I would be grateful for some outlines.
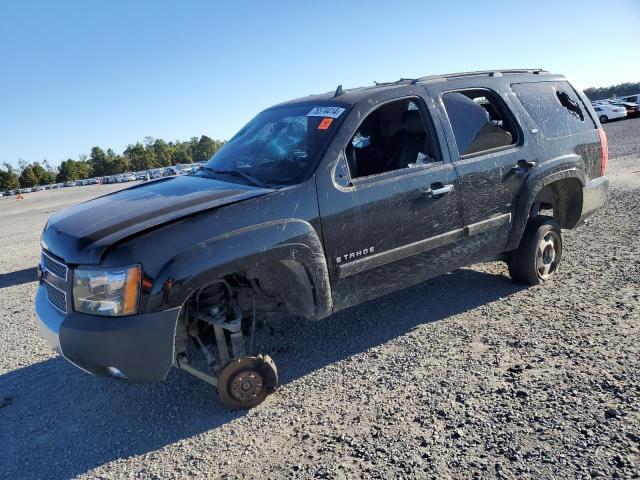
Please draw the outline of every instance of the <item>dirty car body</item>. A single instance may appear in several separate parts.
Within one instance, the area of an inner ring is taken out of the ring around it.
[[[434,76],[312,96],[271,107],[247,125],[195,175],[165,178],[145,183],[69,208],[51,217],[42,235],[42,257],[36,309],[44,334],[57,352],[79,367],[94,374],[119,376],[133,382],[162,381],[172,366],[188,365],[187,343],[195,338],[208,359],[203,378],[215,385],[226,363],[246,353],[240,341],[255,324],[256,312],[280,311],[317,321],[337,311],[476,262],[510,258],[522,250],[528,226],[543,211],[549,212],[558,228],[573,229],[603,204],[608,184],[606,177],[606,141],[590,102],[563,77],[534,69]],[[98,292],[103,287],[117,299],[78,301],[79,292]],[[560,261],[548,237],[549,247],[543,253]],[[551,271],[543,265],[540,281]]]

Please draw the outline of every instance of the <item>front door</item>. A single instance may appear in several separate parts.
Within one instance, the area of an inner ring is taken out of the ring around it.
[[[450,259],[446,252],[462,238],[458,185],[454,166],[442,157],[426,107],[421,98],[406,98],[388,102],[370,112],[356,126],[338,157],[336,168],[317,176],[319,202],[325,251],[329,267],[335,309],[341,309],[410,285],[448,270]]]

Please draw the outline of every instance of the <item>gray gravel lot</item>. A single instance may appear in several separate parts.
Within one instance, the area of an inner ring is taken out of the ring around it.
[[[285,317],[273,320],[274,333],[263,331],[258,342],[277,362],[284,385],[264,403],[246,414],[225,411],[212,388],[175,369],[164,385],[133,385],[89,376],[54,355],[37,330],[33,302],[40,233],[49,215],[61,208],[123,186],[93,186],[27,194],[24,201],[0,198],[0,352],[0,478],[185,478],[189,477],[298,478],[448,478],[640,478],[640,118],[607,124],[611,156],[609,174],[612,181],[608,204],[579,229],[564,234],[565,251],[559,277],[551,284],[526,289],[512,284],[502,263],[490,263],[463,269],[341,313],[316,324]]]

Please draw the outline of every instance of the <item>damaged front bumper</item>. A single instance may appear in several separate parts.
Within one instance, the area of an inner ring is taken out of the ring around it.
[[[154,382],[163,381],[174,363],[174,344],[176,324],[180,313],[180,308],[153,313],[118,317],[104,317],[73,312],[65,314],[53,306],[48,299],[45,286],[41,282],[36,295],[35,306],[40,328],[45,338],[56,352],[81,369],[97,375],[122,377],[131,382]]]

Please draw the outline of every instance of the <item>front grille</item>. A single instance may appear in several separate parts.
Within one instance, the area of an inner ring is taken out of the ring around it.
[[[58,260],[43,250],[41,257],[41,266],[42,270],[48,273],[43,276],[44,284],[49,302],[57,309],[64,313],[68,312],[67,296],[66,292],[67,286],[68,267],[62,262]]]
[[[65,313],[67,312],[67,306],[66,293],[63,291],[55,287],[49,283],[45,282],[44,284],[46,288],[47,296],[50,303],[56,308],[61,311]]]
[[[45,268],[54,275],[66,281],[67,274],[68,270],[67,266],[63,263],[53,258],[44,251],[42,253],[42,260]]]

